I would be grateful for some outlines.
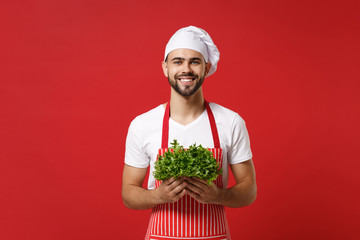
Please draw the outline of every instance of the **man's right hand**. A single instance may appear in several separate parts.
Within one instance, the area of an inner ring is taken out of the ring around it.
[[[130,166],[125,164],[123,172],[123,182],[122,193],[123,201],[126,207],[139,210],[142,209],[149,209],[163,203],[175,202],[185,195],[189,190],[185,189],[189,183],[183,178],[176,179],[172,178],[163,181],[158,188],[153,189],[149,190],[142,187],[143,183],[145,177],[147,172],[147,168],[138,168]]]
[[[172,178],[162,181],[159,187],[154,190],[154,193],[159,202],[162,203],[176,202],[186,194],[186,186],[188,185],[187,181],[183,178],[176,179],[172,177]]]

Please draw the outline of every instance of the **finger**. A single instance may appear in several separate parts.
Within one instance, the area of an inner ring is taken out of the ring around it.
[[[171,191],[172,192],[174,192],[176,194],[180,193],[181,191],[185,189],[188,184],[184,181],[182,182],[180,182],[180,184],[175,183],[174,185],[177,184]],[[173,186],[173,184],[171,185]]]
[[[187,181],[193,185],[197,186],[197,187],[202,189],[207,186],[207,184],[203,182],[193,178],[188,178]]]
[[[183,189],[177,196],[177,200],[178,200],[187,194],[188,191],[185,189]]]
[[[200,202],[202,202],[201,196],[197,194],[196,193],[191,191],[192,190],[187,190],[186,193],[197,201]]]
[[[190,184],[187,185],[187,189],[191,190],[190,191],[195,193],[199,195],[203,192],[204,192],[204,189],[201,188],[195,185],[190,183]]]
[[[181,178],[178,178],[173,181],[170,186],[172,190],[173,189],[177,187],[177,186],[182,184],[185,180],[182,176]]]
[[[176,179],[173,177],[170,178],[163,181],[164,184],[169,185],[173,183]]]
[[[208,181],[209,180],[202,179],[195,177],[191,178],[202,183],[206,185],[207,185]]]
[[[165,187],[170,191],[171,191],[178,185],[179,185],[178,179],[177,181],[174,177],[172,177],[170,178],[165,180],[160,184],[163,184],[164,188]]]

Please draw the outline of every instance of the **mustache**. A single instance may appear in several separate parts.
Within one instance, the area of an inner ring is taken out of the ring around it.
[[[197,74],[189,73],[183,73],[185,74],[176,75],[176,78],[183,77],[193,77],[197,78],[199,76]]]

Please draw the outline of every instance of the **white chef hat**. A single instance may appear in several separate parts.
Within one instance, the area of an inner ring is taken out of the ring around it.
[[[170,39],[166,46],[164,60],[165,61],[169,53],[174,50],[183,48],[190,49],[200,52],[203,56],[206,62],[210,62],[211,66],[210,70],[207,76],[209,76],[215,72],[217,68],[217,62],[218,64],[220,54],[216,46],[209,35],[206,31],[200,28],[192,26],[179,29]]]

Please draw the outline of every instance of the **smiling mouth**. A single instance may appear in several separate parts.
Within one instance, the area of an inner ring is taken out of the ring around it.
[[[178,76],[177,79],[178,80],[182,82],[191,82],[195,80],[196,78],[196,76]]]
[[[182,82],[190,82],[196,80],[194,78],[188,79],[190,78],[186,78],[184,79],[180,78],[178,79]]]

